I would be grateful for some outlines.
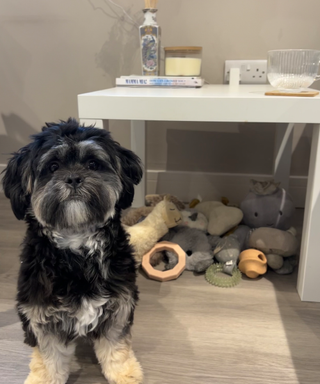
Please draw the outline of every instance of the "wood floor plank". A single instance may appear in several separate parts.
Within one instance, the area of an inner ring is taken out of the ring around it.
[[[163,283],[149,280],[140,272],[138,278],[140,300],[135,314],[134,337],[134,349],[144,369],[146,384],[274,384],[320,384],[320,304],[301,302],[296,291],[296,273],[288,276],[279,276],[272,272],[257,280],[243,279],[238,287],[227,289],[213,287],[206,282],[203,275],[196,276],[187,270],[177,280]],[[15,311],[15,301],[17,273],[19,266],[18,254],[24,233],[24,224],[14,218],[8,201],[0,194],[0,384],[21,384],[27,374],[31,351],[23,342],[23,336],[18,318]],[[91,346],[82,339],[78,344],[71,368],[72,372],[67,384],[102,384],[106,382],[102,375]],[[302,213],[298,212],[297,225],[301,233]]]

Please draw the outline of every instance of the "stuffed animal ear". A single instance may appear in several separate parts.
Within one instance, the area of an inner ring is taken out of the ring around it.
[[[250,187],[254,187],[258,182],[257,180],[251,179],[249,183]]]
[[[134,185],[138,185],[141,180],[143,175],[141,164],[139,157],[129,150],[120,146],[117,148],[118,156],[120,163],[120,168],[121,178],[123,185],[123,190],[118,203],[121,208],[125,209],[131,206],[133,200],[134,194]]]
[[[198,216],[198,212],[194,212],[193,214],[189,216],[190,220],[192,221],[196,221]]]
[[[32,191],[33,181],[31,166],[31,158],[29,145],[22,148],[10,159],[6,169],[4,171],[3,186],[6,197],[10,199],[12,209],[18,220],[22,220],[25,217],[26,211],[30,203],[30,195]]]

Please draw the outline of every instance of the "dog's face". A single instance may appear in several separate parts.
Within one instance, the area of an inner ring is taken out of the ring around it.
[[[70,119],[59,124],[50,124],[40,133],[33,137],[33,142],[23,148],[10,159],[3,181],[5,195],[10,198],[13,211],[18,219],[23,219],[28,211],[44,226],[58,230],[103,225],[109,218],[113,216],[117,208],[126,208],[131,205],[134,193],[134,184],[138,184],[142,176],[142,171],[138,157],[133,153],[112,140],[108,132],[91,127],[86,128],[79,126],[75,120]]]

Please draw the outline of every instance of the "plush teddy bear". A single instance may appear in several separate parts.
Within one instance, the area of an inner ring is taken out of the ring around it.
[[[248,243],[248,247],[257,249],[265,253],[270,267],[280,274],[287,274],[292,272],[294,268],[294,262],[292,256],[296,255],[298,248],[298,243],[294,229],[290,229],[292,220],[295,210],[294,204],[288,193],[273,181],[267,181],[263,182],[252,180],[249,194],[245,197],[240,206],[243,213],[243,223],[253,229]]]
[[[280,230],[275,228],[265,228],[261,227],[251,232],[247,247],[257,249],[263,252],[266,256],[268,265],[279,274],[287,274],[292,272],[296,263],[296,259],[292,255],[296,255],[299,245],[296,235],[296,230],[292,227],[287,231]]]

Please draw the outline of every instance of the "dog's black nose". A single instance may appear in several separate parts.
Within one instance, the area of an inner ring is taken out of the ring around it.
[[[76,188],[83,182],[83,178],[80,175],[76,174],[72,174],[67,177],[65,181],[66,181],[66,183]]]

